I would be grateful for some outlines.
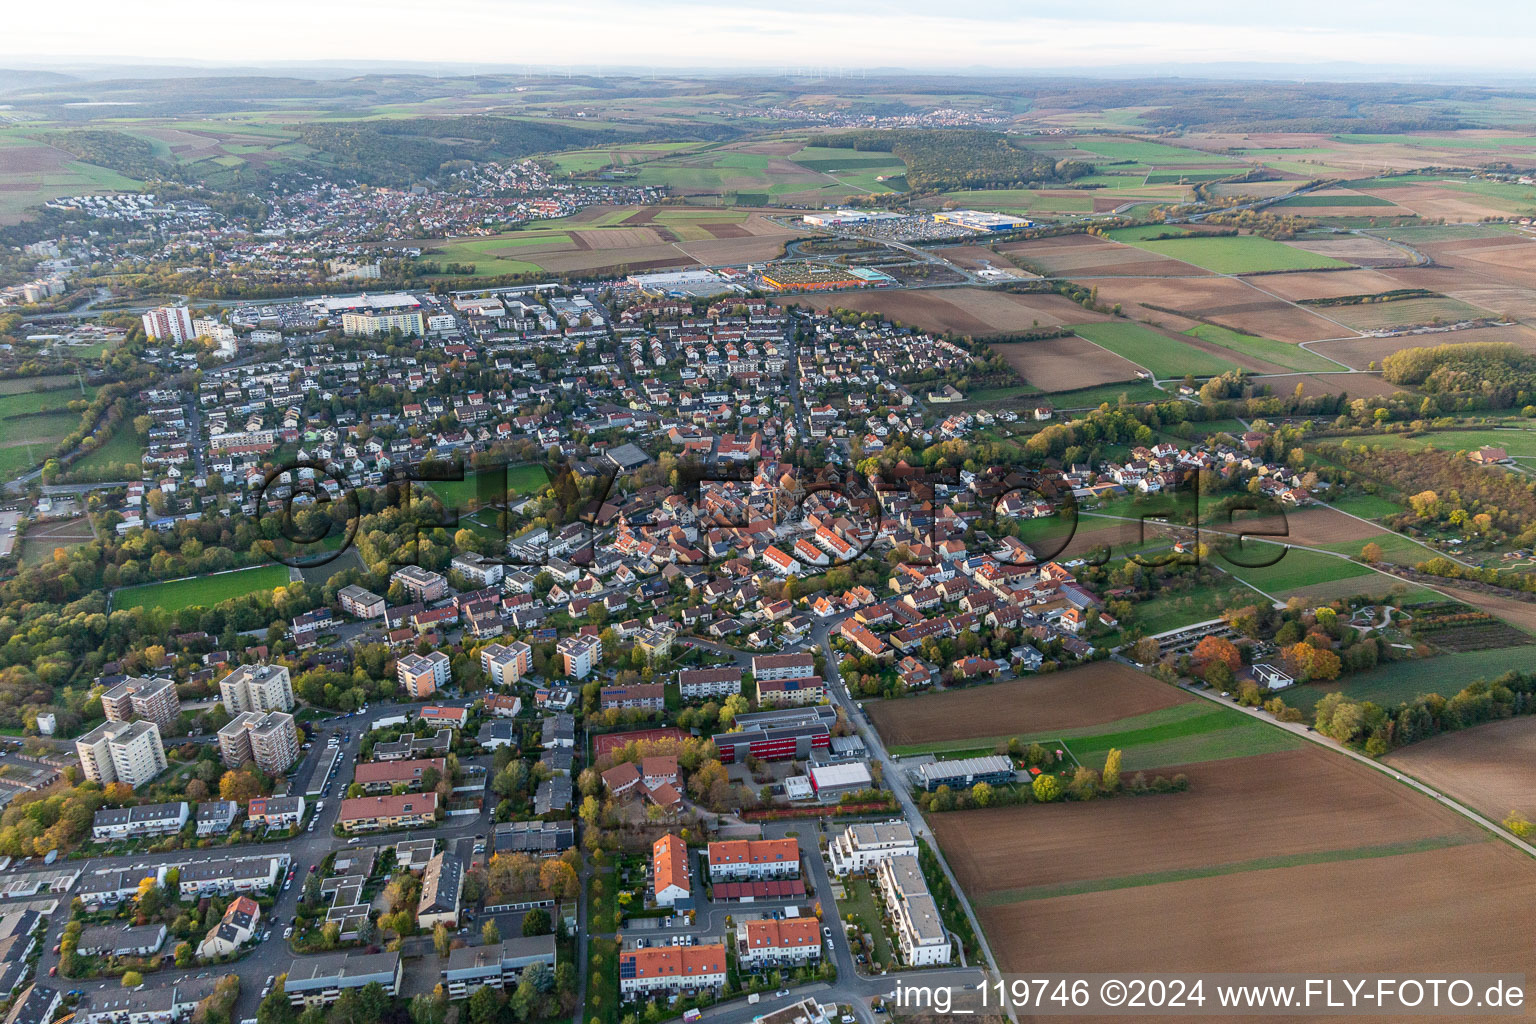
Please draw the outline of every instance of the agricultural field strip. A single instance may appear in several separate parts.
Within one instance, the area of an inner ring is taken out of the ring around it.
[[[1089,726],[1053,730],[1049,736],[1031,738],[1028,742],[1056,739],[1066,740],[1089,738],[1148,730],[1198,717],[1208,712],[1197,703],[1185,702],[1144,713]],[[985,750],[989,754],[1018,734],[983,736],[918,744],[888,746],[889,752],[897,756],[944,753],[958,751]]]
[[[1346,861],[1391,857],[1489,841],[1486,836],[1464,834],[1450,834],[1349,848],[1263,857],[1193,868],[1175,869],[1141,874],[993,891],[972,897],[979,906],[994,906],[1096,892],[1140,887],[1248,872]]]

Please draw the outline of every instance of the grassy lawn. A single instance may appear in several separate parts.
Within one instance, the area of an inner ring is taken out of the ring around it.
[[[1300,742],[1289,734],[1232,709],[1197,700],[1094,726],[1020,737],[1022,742],[1064,746],[1079,764],[1099,768],[1111,748],[1121,749],[1126,770],[1140,770],[1252,755],[1290,749]],[[949,758],[999,749],[1013,737],[997,736],[892,749],[893,753],[940,753]]]
[[[892,964],[892,949],[867,878],[851,877],[844,882],[846,898],[838,904],[838,914],[846,924],[851,916],[859,927],[873,936],[875,948],[874,960],[887,965]]]
[[[1298,371],[1337,371],[1342,368],[1336,363],[1297,345],[1251,335],[1208,324],[1202,324],[1185,333],[1206,342]]]
[[[1448,698],[1476,679],[1491,679],[1511,669],[1529,670],[1533,653],[1528,645],[1496,649],[1447,654],[1429,658],[1385,664],[1335,683],[1298,685],[1279,692],[1286,704],[1299,708],[1309,715],[1317,701],[1326,693],[1337,691],[1357,700],[1369,700],[1388,708],[1427,693],[1438,693]]]
[[[1187,374],[1210,376],[1237,369],[1236,365],[1221,358],[1169,337],[1140,324],[1129,322],[1104,322],[1072,326],[1075,333],[1151,371],[1159,378],[1181,377]]]
[[[422,485],[429,488],[450,508],[467,508],[471,501],[477,501],[482,505],[501,500],[499,475],[494,472],[473,473],[468,471],[463,480],[435,481]],[[506,467],[507,493],[524,495],[549,487],[548,477],[543,468],[537,464]]]
[[[69,471],[94,475],[105,471],[118,472],[127,464],[139,465],[144,455],[144,443],[129,423],[123,422],[105,444],[70,465]]]
[[[1357,558],[1366,544],[1375,543],[1382,549],[1384,561],[1405,565],[1412,565],[1439,556],[1440,552],[1399,534],[1385,533],[1368,539],[1331,543],[1318,546]]]
[[[1327,503],[1339,510],[1361,518],[1376,519],[1397,514],[1403,511],[1403,507],[1392,501],[1379,495],[1365,494],[1357,494],[1342,497]]]
[[[1252,590],[1239,584],[1230,584],[1205,586],[1186,592],[1170,592],[1135,606],[1132,622],[1150,635],[1166,632],[1183,626],[1216,618],[1226,608],[1252,603],[1260,599]]]
[[[1511,429],[1492,429],[1432,431],[1410,436],[1391,434],[1366,439],[1366,443],[1394,449],[1413,449],[1427,447],[1450,452],[1465,451],[1470,452],[1484,446],[1503,447],[1510,456],[1518,458],[1536,458],[1536,429],[1518,427]]]
[[[1235,565],[1223,558],[1216,563],[1225,571],[1273,596],[1283,597],[1285,592],[1314,584],[1375,575],[1368,567],[1318,552],[1289,547],[1275,564],[1260,568],[1251,568]],[[1278,546],[1250,538],[1241,557],[1247,560],[1267,560],[1274,553],[1267,549]]]
[[[213,575],[166,582],[146,584],[114,591],[112,605],[114,609],[153,607],[174,611],[193,606],[212,607],[226,600],[263,590],[271,590],[289,584],[289,569],[282,565],[266,565]]]
[[[1257,236],[1211,236],[1148,240],[1138,236],[1165,232],[1166,227],[1153,231],[1138,229],[1112,232],[1111,236],[1117,240],[1221,274],[1242,274],[1287,270],[1344,268],[1350,264]]]
[[[1382,207],[1395,205],[1388,200],[1378,197],[1358,194],[1340,195],[1320,195],[1309,194],[1293,197],[1271,204],[1275,207]]]

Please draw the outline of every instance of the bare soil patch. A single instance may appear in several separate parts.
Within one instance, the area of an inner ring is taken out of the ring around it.
[[[1302,749],[1199,764],[1181,770],[1191,779],[1189,791],[1146,798],[1119,798],[1098,802],[1070,802],[934,815],[931,820],[943,849],[964,890],[987,905],[987,894],[1023,888],[1241,862],[1261,858],[1359,847],[1443,835],[1476,835],[1477,828],[1453,812],[1400,785],[1390,777],[1308,743]],[[1135,843],[1113,843],[1113,836],[1136,836]],[[1093,857],[1073,856],[1091,850]]]
[[[1055,326],[1108,319],[1105,315],[1093,313],[1056,294],[1019,294],[970,288],[833,292],[808,295],[788,295],[778,300],[779,304],[808,306],[821,310],[836,307],[866,311],[927,330],[981,336],[1022,332],[1037,326]]]
[[[1345,393],[1352,397],[1390,396],[1406,389],[1388,383],[1373,373],[1357,373],[1351,374],[1340,372],[1268,377],[1264,376],[1256,377],[1256,381],[1270,384],[1273,390],[1279,393],[1290,394],[1299,383],[1303,389],[1303,395],[1307,397]]]
[[[1536,817],[1536,716],[1523,716],[1440,735],[1395,751],[1384,760],[1475,808],[1494,821],[1500,821],[1512,810],[1518,810],[1530,817]]]
[[[1264,292],[1235,279],[1215,276],[1195,277],[1184,276],[1169,278],[1132,278],[1083,281],[1084,285],[1098,286],[1100,303],[1120,303],[1129,315],[1176,332],[1186,332],[1201,323],[1194,317],[1204,317],[1251,334],[1294,343],[1339,336],[1345,329],[1306,310],[1267,296]],[[1143,303],[1163,308],[1148,309]]]
[[[1137,366],[1124,358],[1080,337],[1074,336],[996,346],[996,350],[1002,354],[1010,366],[1028,383],[1045,392],[1065,391],[1103,384],[1136,379]]]
[[[904,699],[869,703],[869,716],[887,745],[897,746],[1016,734],[1037,734],[1057,729],[1077,728],[1137,715],[1194,699],[1184,693],[1117,662],[1105,661],[1058,673]]]
[[[1309,508],[1286,512],[1284,517],[1274,516],[1239,518],[1229,523],[1224,521],[1212,528],[1230,534],[1246,532],[1256,537],[1277,536],[1299,544],[1317,546],[1358,540],[1362,542],[1381,535],[1382,528],[1372,523],[1358,519],[1332,508],[1317,506]]]
[[[1392,279],[1372,270],[1362,269],[1312,273],[1298,273],[1266,275],[1252,282],[1255,287],[1283,299],[1295,301],[1381,293],[1399,287]],[[1327,313],[1330,309],[1324,308],[1320,312]]]
[[[1164,972],[1186,970],[1316,971],[1321,963],[1331,972],[1519,971],[1528,968],[1528,909],[1536,895],[1536,871],[1527,858],[1502,843],[1485,842],[1396,856],[1257,871],[1122,890],[1101,891],[983,909],[980,916],[1004,971],[1064,971]],[[1259,809],[1251,807],[1228,826],[1240,831]],[[1104,846],[1122,842],[1123,837],[1106,837]]]

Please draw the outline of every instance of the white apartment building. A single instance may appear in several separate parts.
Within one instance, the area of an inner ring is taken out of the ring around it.
[[[828,846],[828,856],[833,873],[839,876],[870,871],[882,860],[896,856],[917,856],[917,846],[910,826],[903,822],[872,824],[853,824],[833,839]]]
[[[232,716],[247,712],[291,711],[295,703],[288,668],[281,666],[258,664],[240,666],[219,682],[220,694],[226,711]]]
[[[246,712],[237,716],[217,732],[222,762],[230,768],[237,768],[253,760],[260,770],[270,775],[284,774],[298,758],[299,748],[297,729],[293,715],[280,712]]]
[[[152,721],[165,733],[170,732],[180,713],[180,705],[174,682],[170,679],[161,677],[151,678],[129,677],[104,692],[101,699],[104,713],[108,721],[129,721],[136,718]]]
[[[179,343],[191,340],[196,336],[190,312],[186,306],[172,306],[153,309],[146,312],[141,316],[145,333],[154,341],[171,340]]]
[[[910,966],[930,966],[948,963],[952,957],[951,942],[927,885],[916,856],[902,855],[881,859],[876,870],[876,877],[894,924],[899,952],[903,962]]]
[[[531,670],[531,647],[519,640],[507,645],[496,643],[491,644],[481,650],[481,667],[491,678],[494,684],[498,686],[517,683],[527,673]]]
[[[681,695],[685,698],[706,698],[716,696],[727,696],[741,693],[742,673],[739,668],[725,667],[724,668],[686,669],[680,671],[678,679]]]
[[[152,721],[114,722],[109,721],[76,740],[76,749],[86,778],[104,785],[120,781],[137,788],[148,783],[167,768],[167,761],[158,729]]]

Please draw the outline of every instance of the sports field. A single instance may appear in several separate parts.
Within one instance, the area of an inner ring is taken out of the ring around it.
[[[492,472],[480,473],[466,473],[463,480],[439,481],[418,485],[428,487],[450,508],[466,509],[472,501],[482,505],[503,500],[498,492],[501,484],[500,474]],[[549,477],[541,465],[520,465],[505,468],[508,494],[528,495],[549,487]]]
[[[1235,364],[1137,323],[1119,321],[1072,326],[1073,332],[1153,372],[1160,380],[1188,375],[1210,376],[1237,369]]]
[[[289,583],[289,568],[283,565],[266,565],[241,570],[120,589],[112,593],[112,608],[119,609],[146,607],[174,611],[193,606],[212,607],[228,599],[285,586]]]

